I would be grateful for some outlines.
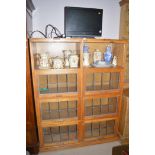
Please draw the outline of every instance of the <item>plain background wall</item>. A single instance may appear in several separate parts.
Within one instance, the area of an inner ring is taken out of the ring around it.
[[[111,38],[115,39],[119,38],[119,33],[120,13],[120,8],[119,1],[121,0],[33,0],[34,5],[36,9],[33,13],[33,30],[39,30],[43,32],[44,32],[45,27],[47,24],[51,24],[58,28],[63,35],[64,31],[64,7],[66,6],[85,7],[92,8],[96,8],[103,9],[103,14],[102,33],[102,37],[105,38]]]

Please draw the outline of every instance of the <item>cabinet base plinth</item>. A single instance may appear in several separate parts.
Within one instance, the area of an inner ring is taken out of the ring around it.
[[[53,144],[46,146],[46,145],[42,147],[41,146],[39,151],[42,152],[49,151],[53,151],[63,149],[73,148],[85,146],[104,143],[115,141],[120,140],[120,137],[118,136],[114,136],[116,137],[107,138],[100,140],[102,139],[98,140],[99,139],[91,141],[90,140],[86,140],[79,142],[74,142],[69,144],[63,145],[64,144],[57,145],[53,145]]]

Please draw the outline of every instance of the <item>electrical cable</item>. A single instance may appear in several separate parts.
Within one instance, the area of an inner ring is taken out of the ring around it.
[[[46,24],[45,30],[45,34],[47,38],[48,36],[47,32],[48,30],[49,25],[51,27],[52,27],[51,33],[51,37],[52,37],[53,29],[55,32],[54,32],[56,35],[57,37],[57,34],[54,28],[52,25],[48,24],[47,26]]]
[[[46,25],[45,30],[45,34],[47,38],[47,33],[48,27],[51,27],[52,28],[52,32],[50,33],[52,33],[54,29],[55,33],[55,34],[59,39],[62,35],[58,29],[52,25],[51,24],[47,24],[49,25]],[[58,32],[60,34],[57,34],[57,30]]]
[[[47,26],[46,24],[45,30],[45,34],[42,32],[38,30],[32,32],[30,36],[31,39],[34,33],[40,33],[44,38],[52,38],[52,35],[55,34],[56,36],[56,38],[61,38],[65,35],[61,34],[62,33],[58,30],[59,29],[50,24],[48,24]],[[48,35],[48,27],[51,27],[52,29],[50,32],[50,37]]]
[[[37,32],[44,36],[45,39],[46,37],[46,35],[42,32],[38,30],[34,31],[33,31],[30,36],[31,39],[33,35],[33,34]]]

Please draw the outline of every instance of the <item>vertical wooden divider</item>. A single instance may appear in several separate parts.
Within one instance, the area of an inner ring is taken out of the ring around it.
[[[83,117],[84,113],[84,109],[83,105],[84,107],[83,94],[83,42],[84,41],[80,40],[80,69],[78,73],[78,76],[79,80],[78,78],[79,92],[79,106],[77,107],[79,107],[78,111],[79,109],[78,116],[78,121],[79,119],[78,128],[78,141],[83,141],[84,137],[84,119]]]

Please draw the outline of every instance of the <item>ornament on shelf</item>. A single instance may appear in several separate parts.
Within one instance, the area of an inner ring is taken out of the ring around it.
[[[113,58],[112,64],[115,66],[117,66],[117,57],[115,55]]]
[[[40,61],[41,57],[39,53],[38,53],[34,54],[34,56],[35,62],[34,60],[35,64],[35,65],[38,69],[40,65]]]
[[[69,67],[70,66],[69,61],[69,59],[67,58],[64,59],[65,62],[64,63],[65,67]]]
[[[79,59],[78,55],[74,54],[73,54],[69,56],[69,63],[71,68],[75,68],[73,67],[77,68],[78,67],[78,63]]]
[[[90,65],[89,62],[89,57],[90,53],[89,52],[89,48],[87,44],[84,44],[83,49],[83,65],[85,66],[89,66]]]
[[[39,65],[39,69],[49,69],[50,67],[49,59],[50,57],[48,52],[44,52],[46,53],[41,53],[40,56],[40,60],[38,61],[40,61]]]
[[[107,64],[110,64],[112,59],[112,53],[111,46],[107,46],[106,48],[106,52],[104,54],[104,59]]]
[[[93,58],[94,62],[94,64],[99,61],[101,61],[102,57],[102,54],[97,48],[94,52]]]
[[[64,63],[65,67],[69,67],[70,66],[69,59],[70,55],[75,54],[76,54],[76,51],[70,50],[63,50],[64,60],[65,62]]]
[[[62,58],[58,56],[57,55],[54,59],[53,57],[53,68],[56,69],[63,69],[64,67],[64,62],[63,58]]]
[[[89,55],[91,54],[87,53],[83,53],[83,65],[85,66],[89,66],[90,65],[89,60]]]

